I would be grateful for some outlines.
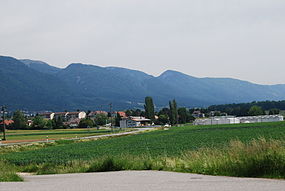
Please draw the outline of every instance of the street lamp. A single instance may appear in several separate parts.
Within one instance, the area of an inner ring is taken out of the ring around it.
[[[5,131],[6,130],[5,127],[5,111],[6,107],[4,106],[2,106],[2,110],[3,118],[2,116],[3,120],[3,140],[5,141],[6,140],[6,136]]]

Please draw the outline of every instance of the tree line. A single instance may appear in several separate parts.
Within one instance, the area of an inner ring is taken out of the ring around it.
[[[10,129],[14,129],[31,130],[52,129],[64,129],[69,127],[65,124],[66,120],[62,117],[61,116],[55,117],[51,120],[47,120],[42,117],[38,115],[32,118],[26,117],[24,115],[21,111],[17,110],[18,111],[15,111],[11,119],[15,122],[5,128]],[[95,127],[99,128],[99,126],[104,125],[109,122],[110,122],[110,120],[107,115],[102,114],[98,114],[94,119],[92,119],[88,117],[84,119],[81,119],[79,123],[78,128],[86,128],[91,127],[89,128]],[[29,126],[29,119],[31,123]]]
[[[262,115],[267,114],[272,115],[279,114],[281,110],[285,110],[285,100],[283,101],[264,101],[247,103],[231,104],[215,105],[209,106],[207,110],[210,111],[218,111],[226,113],[229,115],[240,116],[255,115],[259,114]]]
[[[151,122],[157,125],[163,125],[168,124],[172,125],[189,123],[193,121],[195,119],[192,115],[193,111],[185,107],[182,107],[178,108],[177,104],[175,99],[169,101],[169,107],[162,108],[161,110],[157,111],[155,111],[154,101],[153,101],[152,97],[148,96],[145,99],[144,111],[143,111],[139,109],[131,110],[127,110],[126,113],[129,116],[140,116],[145,117],[151,120]]]

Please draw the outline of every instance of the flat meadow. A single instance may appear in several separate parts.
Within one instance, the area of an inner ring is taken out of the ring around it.
[[[109,129],[105,129],[89,128],[90,129],[83,128],[79,128],[77,129],[64,129],[44,130],[6,130],[6,137],[8,141],[6,142],[10,143],[19,142],[40,141],[50,140],[67,139],[77,138],[89,136],[101,135],[105,134],[109,134],[113,132]]]
[[[5,153],[0,155],[3,161],[15,167],[18,171],[31,172],[38,174],[45,174],[106,171],[123,170],[161,170],[185,172],[191,172],[205,174],[248,177],[262,177],[285,178],[285,146],[284,142],[285,134],[285,122],[274,122],[270,123],[239,124],[227,125],[199,126],[193,126],[173,127],[167,130],[161,129],[154,131],[134,135],[111,138],[92,141],[68,143],[69,144],[57,144],[31,149],[22,149]]]

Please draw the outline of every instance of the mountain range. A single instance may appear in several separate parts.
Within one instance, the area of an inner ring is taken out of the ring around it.
[[[179,106],[192,107],[204,107],[215,104],[237,103],[246,102],[268,100],[281,100],[285,99],[285,85],[261,85],[230,78],[199,78],[187,75],[176,71],[168,70],[157,77],[139,71],[116,67],[102,67],[77,63],[73,63],[63,69],[52,66],[44,62],[26,59],[22,60],[6,56],[0,56],[0,105],[7,105],[10,110],[50,111],[77,110],[108,110],[108,104],[112,103],[114,109],[143,108],[143,105],[145,96],[152,96],[157,107],[163,107],[168,105],[168,101],[175,98]]]

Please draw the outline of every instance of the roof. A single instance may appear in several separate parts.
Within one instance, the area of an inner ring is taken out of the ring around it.
[[[47,112],[45,113],[39,113],[38,115],[42,116],[45,115],[50,115],[54,112]]]
[[[54,112],[55,115],[64,115],[68,112]]]
[[[129,118],[134,121],[140,122],[147,121],[151,121],[151,120],[144,117],[142,117],[138,116],[140,117],[132,116]]]
[[[109,114],[105,111],[93,111],[89,113],[88,116],[90,116],[100,114],[107,114],[105,115]]]
[[[122,111],[118,111],[120,112],[116,112],[122,117],[127,117],[126,113]]]
[[[77,115],[82,112],[68,112],[65,114],[70,115]]]
[[[4,120],[5,125],[9,125],[13,123],[15,122],[12,120]],[[3,122],[3,121],[1,121],[0,123],[2,126]]]

